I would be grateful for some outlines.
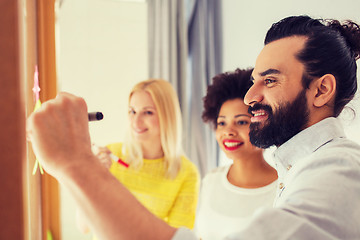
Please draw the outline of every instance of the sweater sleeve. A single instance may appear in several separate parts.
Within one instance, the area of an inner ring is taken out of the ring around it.
[[[169,225],[176,227],[186,227],[192,229],[194,225],[196,211],[199,191],[199,185],[200,179],[199,174],[195,165],[188,160],[183,162],[185,169],[183,182],[182,184],[177,197],[172,208],[171,209],[168,216],[168,221]]]

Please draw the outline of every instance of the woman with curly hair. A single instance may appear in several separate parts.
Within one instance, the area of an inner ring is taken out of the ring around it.
[[[237,69],[233,72],[228,72],[217,75],[213,79],[213,83],[207,88],[207,94],[204,98],[204,109],[202,117],[205,122],[209,122],[213,125],[216,135],[217,142],[226,155],[233,163],[229,165],[219,167],[209,173],[204,177],[201,188],[198,210],[195,227],[198,236],[205,240],[214,239],[222,239],[233,232],[238,231],[245,228],[254,212],[261,207],[271,207],[275,197],[277,182],[277,173],[275,169],[268,164],[263,155],[263,150],[252,145],[249,139],[249,127],[251,115],[248,112],[248,107],[244,103],[244,97],[251,84],[250,78],[252,69],[244,70]]]

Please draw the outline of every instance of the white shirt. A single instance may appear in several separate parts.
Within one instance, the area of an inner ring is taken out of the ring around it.
[[[194,232],[203,240],[215,240],[224,238],[229,234],[240,230],[246,227],[250,221],[251,217],[256,210],[262,207],[272,207],[275,198],[277,187],[277,180],[263,187],[250,189],[238,187],[233,185],[228,181],[227,176],[231,164],[227,166],[219,167],[205,176],[202,182],[198,210],[196,217]]]
[[[274,153],[275,161],[279,177],[279,188],[273,209],[267,209],[257,213],[251,224],[244,230],[235,234],[229,235],[226,239],[232,240],[247,239],[274,239],[278,240],[287,239],[360,239],[360,146],[345,138],[344,132],[339,121],[334,118],[328,118],[304,130],[279,147]],[[185,240],[185,238],[178,238],[185,229],[179,229],[172,240]],[[186,240],[199,239],[194,235],[188,234]]]

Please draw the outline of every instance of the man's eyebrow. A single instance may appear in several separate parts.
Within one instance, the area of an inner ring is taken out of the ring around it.
[[[269,69],[265,71],[260,73],[260,76],[265,76],[269,74],[280,74],[281,72],[279,70],[275,69]]]
[[[269,74],[281,74],[281,71],[276,69],[269,69],[263,72],[259,73],[259,75],[263,77]],[[253,81],[255,80],[253,76],[251,74],[250,79],[250,81],[254,82]]]

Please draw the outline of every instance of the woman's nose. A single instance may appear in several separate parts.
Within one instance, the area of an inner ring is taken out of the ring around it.
[[[226,136],[236,136],[237,132],[236,131],[232,125],[228,125],[224,130],[224,133],[222,133]]]
[[[131,119],[131,122],[134,127],[138,127],[142,125],[142,119],[140,115],[138,114],[134,114]]]

